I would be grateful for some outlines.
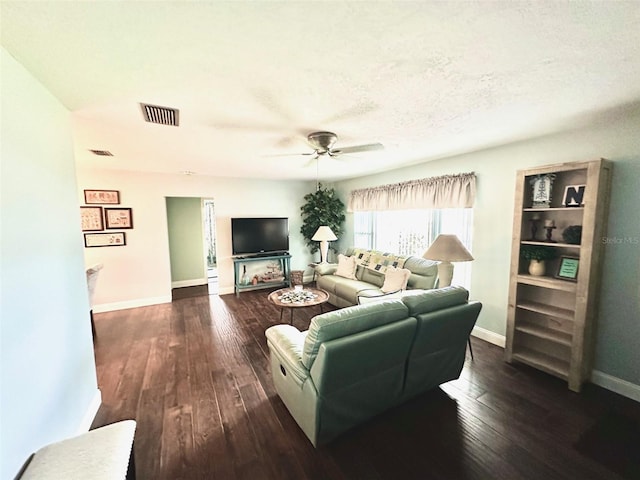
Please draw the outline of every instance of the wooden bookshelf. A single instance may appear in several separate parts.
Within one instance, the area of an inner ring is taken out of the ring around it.
[[[507,325],[506,361],[523,363],[566,380],[571,391],[579,391],[583,383],[589,379],[593,365],[602,251],[607,219],[612,163],[601,158],[593,161],[558,164],[523,170],[517,172]],[[542,275],[532,275],[528,269],[528,262],[521,255],[522,248],[528,245],[552,247],[558,259],[546,261],[546,272]],[[579,245],[563,240],[562,231],[570,225],[581,225],[582,235]],[[578,273],[560,274],[560,262],[563,257],[571,258]],[[566,204],[577,202],[565,192],[582,191],[582,204],[571,206]],[[555,227],[549,240],[545,225]],[[547,179],[546,185],[541,185],[540,178]]]

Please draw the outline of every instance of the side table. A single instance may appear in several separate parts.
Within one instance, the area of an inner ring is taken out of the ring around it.
[[[320,264],[318,263],[309,263],[308,266],[309,267],[311,268],[313,272],[313,276],[312,281],[315,282],[316,276],[316,267]]]
[[[290,324],[292,324],[293,318],[293,309],[310,307],[320,305],[321,313],[323,312],[323,304],[327,302],[329,298],[329,294],[325,291],[321,289],[311,288],[306,288],[302,290],[316,295],[314,298],[304,301],[298,302],[284,301],[280,298],[286,293],[295,291],[295,288],[284,288],[271,292],[268,297],[268,300],[275,305],[281,308],[280,319],[282,322],[283,313],[285,308],[290,309]]]

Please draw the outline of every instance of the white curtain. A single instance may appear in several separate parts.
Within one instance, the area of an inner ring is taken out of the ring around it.
[[[376,211],[412,209],[472,208],[474,203],[476,187],[476,176],[474,172],[428,178],[352,191],[348,203],[348,212],[365,211]]]

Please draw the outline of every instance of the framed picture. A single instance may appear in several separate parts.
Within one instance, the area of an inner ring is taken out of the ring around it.
[[[567,256],[561,256],[557,272],[555,277],[560,279],[572,281],[577,281],[577,277],[579,268],[579,258],[575,257]]]
[[[119,191],[111,190],[89,190],[85,189],[84,194],[85,204],[120,204]]]
[[[104,230],[103,217],[103,207],[93,207],[81,206],[81,223],[82,231],[99,231]]]
[[[125,232],[105,232],[101,233],[84,233],[84,244],[86,248],[95,247],[118,246],[122,246],[126,245],[126,241]]]
[[[105,208],[105,213],[106,229],[133,229],[132,214],[132,208]]]
[[[550,207],[552,191],[552,186],[555,179],[555,174],[551,173],[550,174],[538,175],[530,179],[530,183],[532,187],[532,208],[548,208]]]
[[[569,185],[565,187],[562,203],[563,206],[568,207],[580,207],[584,206],[584,197],[586,185],[583,184],[579,185]]]

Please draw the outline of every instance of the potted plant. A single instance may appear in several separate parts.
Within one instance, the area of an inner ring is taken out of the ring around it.
[[[312,254],[319,250],[318,242],[312,240],[313,235],[320,226],[329,226],[336,236],[340,238],[343,233],[343,225],[345,218],[345,206],[338,196],[333,188],[324,188],[319,184],[317,191],[304,196],[305,203],[301,208],[303,222],[300,230]]]
[[[544,261],[552,259],[557,257],[557,250],[552,247],[541,245],[523,245],[520,252],[521,257],[529,261],[529,265],[528,270],[531,275],[539,276],[544,275],[546,266]]]

